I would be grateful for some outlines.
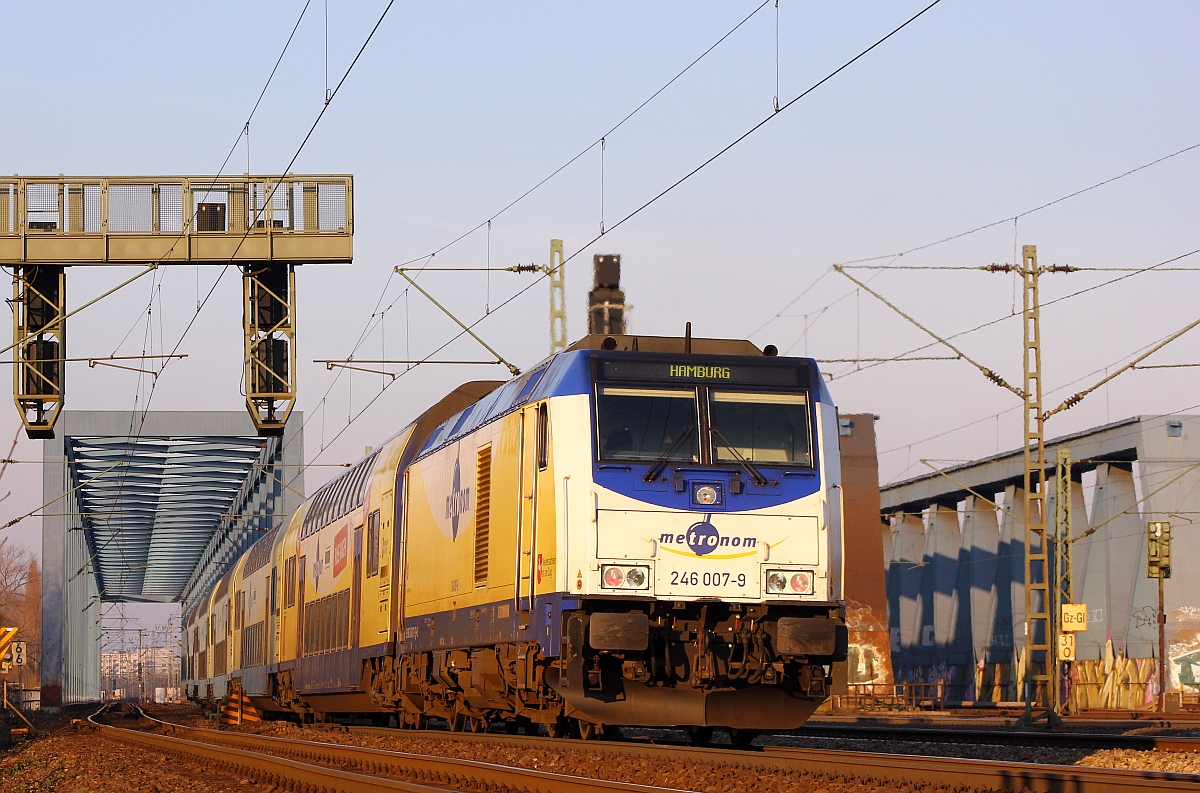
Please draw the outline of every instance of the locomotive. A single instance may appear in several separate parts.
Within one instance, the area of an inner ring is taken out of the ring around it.
[[[491,725],[592,738],[621,725],[686,727],[699,743],[723,726],[736,746],[763,730],[799,728],[830,693],[835,663],[845,659],[840,468],[836,409],[813,359],[782,357],[742,340],[591,335],[507,382],[478,380],[460,386],[340,476],[323,486],[280,526],[263,534],[185,617],[185,687],[190,698],[211,703],[234,694],[275,716],[316,720],[352,715],[415,729],[441,718],[454,730],[484,731]]]

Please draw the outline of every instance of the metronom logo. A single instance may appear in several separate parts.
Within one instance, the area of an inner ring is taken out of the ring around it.
[[[757,537],[723,536],[711,522],[705,520],[694,524],[684,533],[663,532],[657,541],[662,545],[686,545],[698,556],[703,556],[719,548],[755,548],[757,544]]]

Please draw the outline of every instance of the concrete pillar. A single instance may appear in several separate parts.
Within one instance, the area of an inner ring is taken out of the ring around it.
[[[1145,501],[1142,506],[1143,530],[1145,520],[1166,520],[1172,524],[1172,577],[1164,581],[1168,670],[1168,690],[1180,691],[1184,684],[1193,690],[1200,686],[1200,574],[1200,532],[1196,528],[1200,521],[1200,454],[1200,416],[1161,416],[1144,419],[1138,443],[1138,472]]]
[[[1014,664],[1024,644],[1024,627],[1025,611],[1024,588],[1025,529],[1023,521],[1025,492],[1023,488],[1009,485],[1005,490],[1004,511],[1001,516],[1001,535],[999,549],[1000,557],[997,574],[997,612],[994,630],[995,643],[998,649],[1003,636],[1007,635],[1010,639]]]
[[[925,560],[929,568],[926,578],[932,586],[933,617],[932,621],[935,656],[939,662],[948,662],[958,633],[961,629],[958,622],[958,590],[959,556],[962,540],[957,509],[949,505],[935,504],[930,508]]]
[[[1092,522],[1098,529],[1078,544],[1087,543],[1087,569],[1083,591],[1089,614],[1088,630],[1077,637],[1077,648],[1082,647],[1086,654],[1079,656],[1082,661],[1102,658],[1105,641],[1112,640],[1114,651],[1125,651],[1131,627],[1148,616],[1136,612],[1149,606],[1156,609],[1156,587],[1152,603],[1136,603],[1135,596],[1139,580],[1146,577],[1144,528],[1137,508],[1132,473],[1128,465],[1106,464],[1097,467]],[[1135,646],[1128,649],[1139,653],[1130,657],[1151,657],[1153,646],[1142,646],[1146,641],[1136,641],[1140,634],[1135,632]],[[1152,635],[1155,642],[1157,629],[1154,625]],[[1152,627],[1154,615],[1149,615]]]
[[[889,588],[891,614],[894,615],[892,623],[892,645],[894,669],[913,666],[914,653],[920,648],[920,630],[922,622],[921,585],[923,569],[922,560],[925,541],[923,521],[920,515],[902,514],[896,518],[895,551],[889,570],[892,584]]]
[[[993,505],[974,496],[968,496],[965,503],[962,536],[963,557],[969,580],[971,634],[974,662],[1008,662],[1007,641],[1003,657],[997,657],[993,647],[997,602],[997,574],[999,566],[1000,534],[996,510]]]

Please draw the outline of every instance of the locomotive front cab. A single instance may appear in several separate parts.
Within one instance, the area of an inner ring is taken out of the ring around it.
[[[836,413],[812,360],[751,355],[596,351],[591,358],[595,554],[587,577],[570,583],[582,596],[580,609],[566,618],[563,693],[572,704],[604,721],[651,724],[667,723],[744,728],[799,727],[829,693],[833,663],[845,659],[846,639],[841,591],[840,464],[837,451]]]

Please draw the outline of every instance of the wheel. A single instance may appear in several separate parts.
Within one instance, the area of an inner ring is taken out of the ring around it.
[[[693,746],[705,746],[711,743],[714,732],[714,728],[710,726],[689,726],[687,730],[689,737],[689,744]]]
[[[428,728],[428,717],[422,714],[402,713],[399,718],[400,728],[410,730],[423,730]]]
[[[553,723],[547,725],[548,732],[550,737],[558,739],[570,738],[574,725],[573,720],[566,717],[559,716]]]
[[[603,725],[588,721],[581,720],[577,720],[579,737],[583,740],[596,740],[603,734]]]
[[[728,734],[731,745],[736,749],[743,749],[751,745],[754,740],[759,736],[760,730],[746,729],[728,728]]]
[[[522,725],[517,720],[512,720],[504,722],[505,733],[511,735],[515,735],[519,733]]]
[[[468,717],[464,713],[456,711],[451,716],[448,721],[451,732],[462,732],[465,730]]]
[[[466,728],[468,732],[475,733],[485,733],[488,729],[488,721],[482,717],[475,716],[467,719],[467,724]]]
[[[541,725],[527,719],[522,726],[524,734],[531,736],[536,736],[540,734],[541,730]]]

